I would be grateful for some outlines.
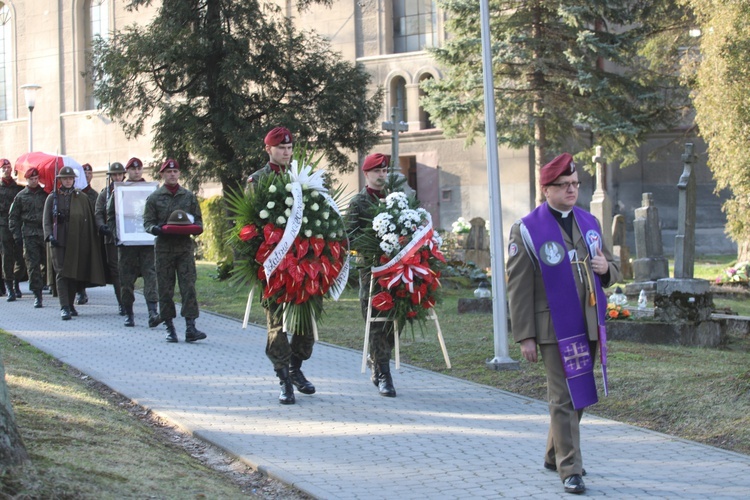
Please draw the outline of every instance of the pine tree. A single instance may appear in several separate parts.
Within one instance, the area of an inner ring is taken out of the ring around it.
[[[379,115],[381,94],[367,96],[369,76],[361,67],[342,60],[324,39],[312,33],[298,32],[276,4],[247,0],[164,0],[151,23],[144,26],[130,26],[94,44],[91,75],[95,81],[95,96],[105,112],[120,124],[129,138],[139,136],[150,127],[153,132],[153,148],[164,156],[176,158],[183,167],[193,188],[203,181],[219,180],[225,190],[243,183],[248,174],[263,166],[267,160],[263,147],[264,134],[274,126],[283,125],[292,130],[296,144],[310,141],[334,168],[345,171],[353,167],[345,151],[368,151],[379,135],[374,126]],[[135,11],[152,0],[131,0],[128,8]],[[329,4],[331,0],[308,0],[297,4],[301,10],[311,3]]]
[[[591,158],[593,145],[603,145],[610,158],[621,160],[625,165],[636,161],[636,149],[649,132],[670,128],[679,122],[689,103],[676,66],[681,41],[688,37],[687,17],[674,1],[666,0],[620,2],[604,0],[522,1],[490,0],[490,17],[498,144],[514,148],[534,146],[537,176],[541,165],[564,149],[580,150],[579,158]],[[425,82],[424,107],[449,135],[465,133],[469,142],[484,130],[481,40],[478,4],[476,0],[442,0],[441,5],[447,16],[447,30],[450,36],[444,46],[433,50],[437,60],[447,68],[445,79]]]

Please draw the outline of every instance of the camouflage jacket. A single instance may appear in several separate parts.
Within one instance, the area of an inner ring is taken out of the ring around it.
[[[9,221],[11,230],[15,239],[21,238],[23,236],[44,236],[43,225],[43,215],[45,202],[47,198],[47,194],[40,185],[36,190],[32,191],[29,187],[25,187],[16,197],[11,207]]]
[[[194,217],[194,224],[203,227],[201,211],[197,198],[193,193],[181,186],[174,195],[163,185],[147,198],[144,213],[144,229],[154,235],[154,227],[160,227],[166,224],[171,213],[179,209]],[[188,235],[157,235],[155,243],[155,251],[170,252],[194,251],[194,244],[192,237]]]
[[[9,184],[5,184],[4,180],[0,179],[0,226],[8,226],[8,221],[10,208],[16,196],[23,188],[19,186],[12,178]]]

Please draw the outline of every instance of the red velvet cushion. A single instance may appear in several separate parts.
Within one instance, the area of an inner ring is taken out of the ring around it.
[[[202,234],[203,230],[201,226],[195,224],[183,225],[166,224],[162,226],[162,230],[163,234],[172,235],[198,235]]]

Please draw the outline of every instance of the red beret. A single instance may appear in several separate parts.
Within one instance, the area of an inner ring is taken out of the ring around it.
[[[364,161],[362,167],[363,173],[376,168],[381,168],[388,167],[390,160],[390,155],[384,155],[379,153],[375,153],[367,156]]]
[[[264,140],[265,145],[270,146],[277,146],[280,144],[288,144],[293,142],[292,136],[290,132],[287,128],[283,127],[277,127],[268,132]]]
[[[89,171],[92,172],[93,170],[91,165],[87,163],[86,163],[82,165],[82,169],[85,171]]]
[[[169,158],[165,160],[161,167],[159,171],[159,173],[161,173],[168,169],[173,169],[180,170],[180,168],[179,164],[176,160]]]
[[[577,170],[571,154],[567,153],[563,153],[542,167],[540,171],[540,183],[542,186],[549,185],[562,175],[571,175]]]
[[[26,179],[28,179],[35,176],[39,176],[39,171],[36,167],[32,167],[26,171],[24,175]]]
[[[4,159],[0,160],[0,166],[11,165],[11,163],[8,159],[2,158]]]
[[[133,167],[138,168],[143,167],[143,163],[142,162],[139,158],[135,157],[133,157],[127,162],[126,166],[126,170]]]

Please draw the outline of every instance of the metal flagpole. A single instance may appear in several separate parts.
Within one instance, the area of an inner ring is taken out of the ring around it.
[[[493,300],[493,321],[495,357],[487,362],[487,366],[494,369],[518,369],[518,363],[509,357],[504,259],[502,215],[495,115],[494,88],[491,47],[490,41],[489,0],[480,0],[482,55],[484,94],[485,128],[490,208],[490,226],[494,235],[490,241]]]

